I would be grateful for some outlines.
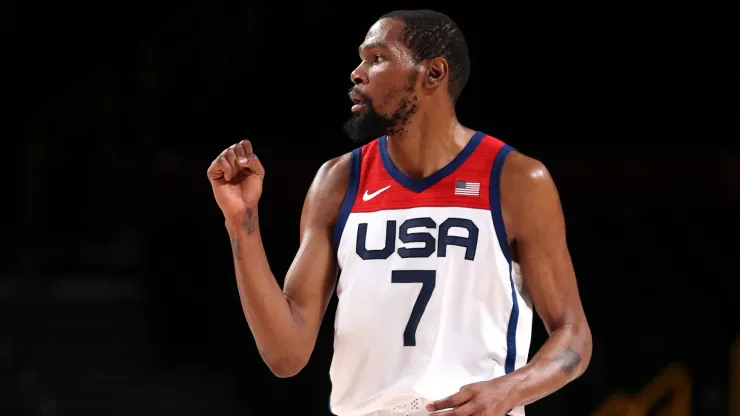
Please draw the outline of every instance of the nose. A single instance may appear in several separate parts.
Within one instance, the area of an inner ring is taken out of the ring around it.
[[[354,85],[358,85],[367,82],[367,76],[360,65],[351,72],[350,77],[351,81]]]

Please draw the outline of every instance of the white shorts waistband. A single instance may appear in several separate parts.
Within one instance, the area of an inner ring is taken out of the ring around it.
[[[426,405],[430,402],[427,400],[422,398],[418,398],[411,401],[395,406],[391,409],[374,412],[365,416],[428,416],[430,413],[426,411]]]

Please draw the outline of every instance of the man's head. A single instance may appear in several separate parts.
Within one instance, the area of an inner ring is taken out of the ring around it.
[[[350,75],[354,85],[350,92],[351,99],[357,104],[353,108],[353,115],[344,128],[353,140],[360,141],[401,131],[413,115],[426,106],[442,104],[453,106],[467,82],[470,70],[467,43],[456,23],[444,14],[429,10],[402,10],[385,14],[370,28],[359,50],[361,63]]]

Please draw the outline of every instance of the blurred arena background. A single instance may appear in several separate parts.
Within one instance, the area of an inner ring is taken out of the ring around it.
[[[547,164],[561,191],[575,267],[594,338],[594,355],[587,374],[560,392],[528,407],[528,415],[740,415],[740,300],[734,286],[738,279],[737,219],[740,205],[737,42],[732,40],[737,23],[728,6],[708,3],[501,1],[490,2],[386,1],[361,2],[232,0],[26,1],[11,1],[2,5],[5,120],[3,124],[3,248],[0,282],[0,416],[55,416],[327,414],[332,334],[333,303],[308,368],[293,379],[275,379],[259,358],[239,305],[226,231],[205,176],[207,165],[226,146],[243,138],[251,139],[268,172],[261,208],[263,236],[274,273],[283,277],[297,248],[299,212],[312,176],[324,160],[352,149],[340,126],[349,115],[349,73],[358,62],[356,48],[378,15],[398,8],[434,8],[456,18],[469,41],[473,63],[471,79],[459,103],[460,121],[500,138]],[[544,327],[536,320],[532,352],[545,341]]]

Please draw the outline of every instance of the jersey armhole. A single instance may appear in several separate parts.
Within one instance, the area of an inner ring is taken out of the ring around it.
[[[501,174],[506,157],[515,149],[508,145],[504,145],[499,151],[494,160],[490,175],[489,188],[490,207],[493,223],[498,240],[500,248],[508,264],[509,278],[511,287],[512,307],[507,330],[507,351],[504,366],[507,375],[515,370],[516,358],[516,336],[519,313],[516,290],[512,275],[512,268],[513,264],[502,214],[500,193],[501,187]]]
[[[510,252],[507,235],[503,219],[502,213],[500,193],[501,186],[501,175],[504,163],[506,158],[510,152],[516,150],[509,145],[504,144],[498,152],[495,158],[490,172],[489,189],[490,210],[494,227],[499,243],[501,249],[510,266],[512,262],[512,257]]]
[[[349,215],[355,202],[359,186],[362,149],[361,147],[353,150],[351,154],[350,160],[349,179],[347,192],[343,201],[334,231],[333,240],[335,252],[338,251],[339,245],[344,228]]]

